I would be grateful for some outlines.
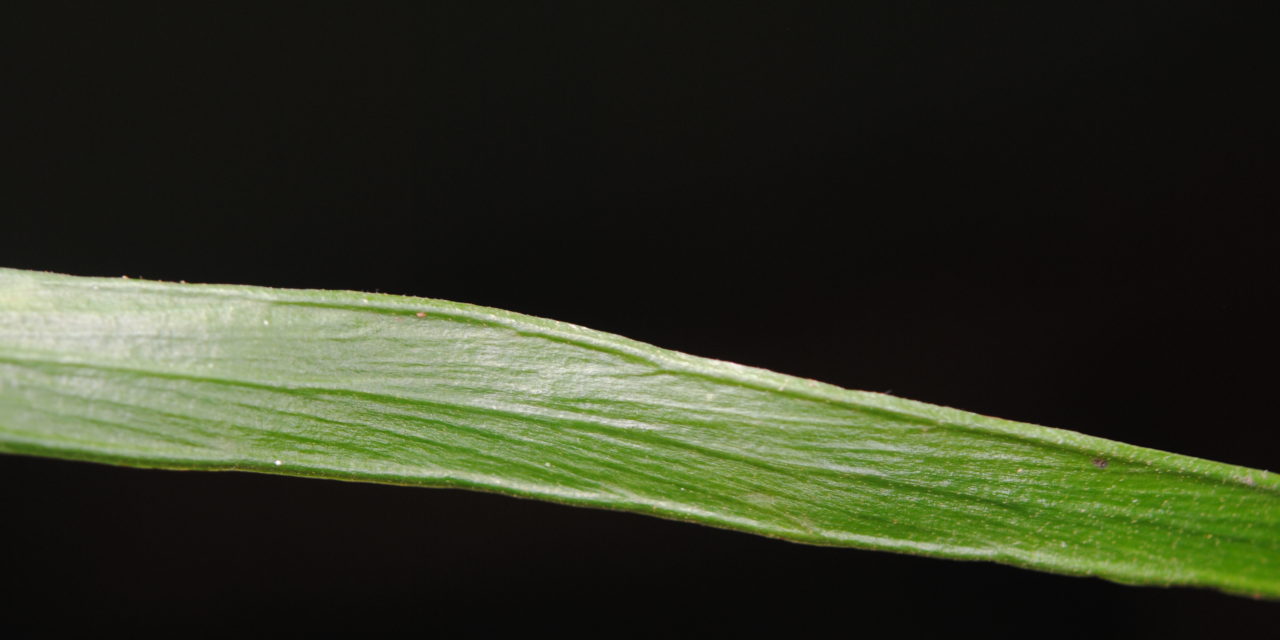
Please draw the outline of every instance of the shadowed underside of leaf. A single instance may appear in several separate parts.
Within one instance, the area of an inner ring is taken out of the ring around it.
[[[669,351],[581,327],[472,305],[380,294],[126,281],[0,269],[0,451],[156,468],[248,471],[410,485],[471,488],[573,504],[627,510],[803,542],[996,562],[1136,584],[1207,586],[1245,595],[1280,598],[1280,479],[1268,473],[821,383]]]

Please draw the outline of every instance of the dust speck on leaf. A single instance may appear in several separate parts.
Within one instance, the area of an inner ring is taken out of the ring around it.
[[[1108,467],[1109,463],[1106,459],[1099,457],[1092,459],[1091,463],[1097,468],[1100,469],[1104,469]]]

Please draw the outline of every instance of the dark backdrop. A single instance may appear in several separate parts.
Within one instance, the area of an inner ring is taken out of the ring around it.
[[[563,2],[38,3],[30,13],[5,5],[4,102],[19,111],[3,120],[0,265],[87,275],[381,291],[473,302],[574,322],[682,351],[1243,465],[1279,469],[1274,398],[1276,238],[1264,216],[1278,212],[1274,81],[1264,17],[1237,3],[927,3],[898,1],[810,4]],[[674,634],[776,629],[792,635],[920,632],[1224,635],[1232,630],[1273,629],[1277,605],[1194,590],[1140,589],[996,566],[803,546],[684,524],[480,494],[245,475],[161,472],[1,457],[3,628],[36,633],[80,623],[123,629],[342,632],[365,625],[478,632],[519,625]]]

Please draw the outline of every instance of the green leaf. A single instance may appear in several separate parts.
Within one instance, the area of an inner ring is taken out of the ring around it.
[[[89,278],[0,269],[0,451],[143,467],[246,471],[409,485],[469,488],[572,504],[632,511],[803,542],[994,562],[1136,584],[1205,586],[1258,597],[1280,597],[1280,479],[1268,473],[980,415],[677,353],[576,326],[478,306],[391,295]]]

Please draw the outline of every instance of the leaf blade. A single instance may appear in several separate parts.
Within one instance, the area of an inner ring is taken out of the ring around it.
[[[1234,593],[1280,597],[1280,480],[1265,472],[1141,448],[1066,431],[1018,423],[681,354],[568,324],[458,303],[388,295],[99,279],[0,269],[0,451],[153,467],[249,471],[388,483],[471,488],[587,506],[629,510],[804,542],[1000,562],[1061,573],[1095,575],[1126,583],[1207,585]]]

